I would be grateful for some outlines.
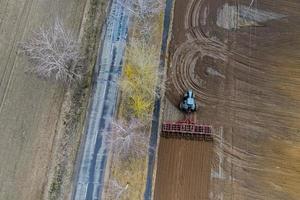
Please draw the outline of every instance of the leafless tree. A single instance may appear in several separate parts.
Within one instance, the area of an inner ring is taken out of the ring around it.
[[[146,155],[148,151],[149,139],[146,133],[145,126],[136,119],[134,119],[126,123],[124,120],[114,121],[113,120],[111,130],[108,135],[108,142],[112,145],[112,149],[114,153],[114,158],[117,160],[128,160],[134,158],[140,158]]]
[[[141,18],[150,17],[160,12],[161,12],[164,7],[164,1],[162,0],[118,0],[117,2],[119,3],[132,12],[137,16]]]
[[[112,179],[111,181],[110,179],[106,185],[105,200],[118,200],[125,196],[125,194],[128,189],[129,184],[128,183],[125,185],[120,184],[116,179]]]
[[[41,78],[69,84],[79,80],[81,80],[83,71],[82,67],[83,61],[83,57],[80,52],[80,48],[71,31],[66,30],[62,22],[58,19],[49,27],[43,26],[33,33],[31,38],[24,42],[20,44],[21,52],[28,57],[31,64],[28,71],[36,75]]]

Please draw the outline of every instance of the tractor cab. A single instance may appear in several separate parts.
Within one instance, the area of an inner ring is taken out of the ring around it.
[[[193,112],[197,111],[196,110],[196,103],[194,95],[192,91],[193,90],[188,90],[184,95],[183,99],[179,106],[180,110],[188,113]]]
[[[213,141],[213,135],[212,130],[213,132],[212,126],[204,124],[198,124],[187,116],[185,120],[177,121],[166,121],[162,123],[162,131],[161,136],[167,138],[180,138],[192,140],[196,140]],[[180,110],[189,114],[196,111],[196,101],[192,90],[188,90],[183,96],[182,100],[179,106]]]
[[[212,127],[210,125],[198,124],[193,121],[189,119],[185,119],[187,120],[176,121],[178,122],[166,121],[168,122],[163,122],[162,127],[162,131],[161,136],[167,138],[176,138],[192,140],[196,140],[213,141]]]

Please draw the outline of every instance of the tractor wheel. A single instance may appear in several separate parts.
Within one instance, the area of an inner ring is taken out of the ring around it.
[[[179,108],[182,112],[183,111],[182,104],[180,102],[179,107]]]

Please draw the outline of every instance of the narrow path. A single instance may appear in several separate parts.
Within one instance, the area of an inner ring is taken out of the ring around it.
[[[115,84],[120,74],[121,70],[122,60],[126,43],[126,39],[128,30],[130,13],[114,0],[113,0],[107,22],[106,30],[103,38],[102,45],[99,52],[97,64],[95,68],[94,77],[92,96],[86,125],[85,140],[82,148],[79,171],[75,180],[75,190],[73,194],[73,199],[78,200],[91,199],[96,200],[101,198],[105,166],[107,157],[106,156],[106,151],[105,138],[103,134],[107,129],[114,114],[117,98],[117,85]]]
[[[146,186],[144,194],[144,199],[147,200],[153,199],[153,188],[154,190],[153,184],[155,177],[154,175],[156,160],[158,136],[159,128],[160,115],[161,103],[161,98],[156,96],[152,119],[150,142],[149,146],[150,146],[148,154],[148,164],[147,175]],[[166,0],[166,5],[164,15],[164,24],[161,51],[161,58],[165,57],[167,49],[167,44],[169,36],[170,24],[172,19],[173,1],[175,0]],[[164,70],[165,65],[165,61],[166,60],[162,59],[160,63],[159,69],[162,73]],[[157,87],[160,88],[160,86]]]

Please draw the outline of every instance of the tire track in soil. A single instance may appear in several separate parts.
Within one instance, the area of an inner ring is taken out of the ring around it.
[[[23,72],[23,65],[26,65],[26,61],[13,54],[18,51],[16,46],[19,40],[25,35],[29,35],[30,29],[43,23],[42,19],[53,20],[55,11],[69,9],[66,4],[73,3],[69,1],[60,1],[59,6],[57,1],[40,1],[33,0],[29,1],[23,1],[18,4],[10,0],[8,6],[2,27],[6,31],[11,31],[10,35],[6,35],[4,39],[8,38],[4,44],[7,50],[3,52],[3,57],[1,69],[0,100],[5,89],[6,93],[3,99],[1,111],[1,130],[2,136],[1,149],[2,147],[1,156],[7,161],[1,165],[1,177],[3,180],[0,184],[1,197],[5,199],[41,199],[42,188],[45,181],[51,148],[59,110],[64,96],[59,88],[43,84],[37,79],[28,79]],[[79,12],[65,12],[72,16]],[[63,16],[59,15],[69,22],[64,16],[68,14],[63,14]],[[60,9],[54,9],[55,4]],[[76,16],[72,20],[76,21]]]
[[[0,114],[2,110],[7,95],[12,79],[13,72],[15,68],[15,63],[17,58],[17,54],[15,53],[17,48],[17,44],[20,40],[24,36],[26,28],[28,24],[28,19],[33,3],[34,0],[27,0],[23,7],[22,14],[21,14],[17,23],[17,30],[13,40],[12,47],[8,56],[8,58],[4,68],[5,68],[4,72],[1,78],[0,87],[0,94],[2,94],[2,97],[0,103]],[[7,73],[7,69],[8,71],[8,80],[5,82],[7,83],[3,86],[5,80],[5,77]],[[8,67],[11,62],[12,62],[11,66],[12,66],[10,70]],[[2,89],[1,90],[1,85],[4,88]],[[21,22],[24,20],[23,24]]]
[[[8,5],[8,1],[10,0],[5,0],[7,1],[2,1],[0,4],[0,8],[4,8],[3,13],[0,13],[0,30],[2,30],[2,26],[4,19],[3,21],[5,14],[5,10],[6,12]],[[3,6],[4,5],[6,6]]]
[[[300,138],[295,132],[300,126],[296,124],[299,119],[299,97],[294,94],[299,83],[299,72],[296,67],[299,63],[296,57],[291,57],[295,50],[289,45],[293,40],[296,46],[300,43],[295,36],[295,30],[299,30],[300,26],[297,22],[300,16],[295,13],[300,6],[295,0],[274,2],[265,0],[260,3],[255,3],[251,9],[266,10],[285,15],[288,19],[280,19],[267,22],[261,27],[248,26],[231,30],[224,30],[216,25],[217,12],[225,5],[245,6],[249,5],[249,1],[221,1],[192,0],[188,2],[176,0],[173,30],[173,37],[170,44],[170,61],[168,71],[169,80],[168,90],[166,95],[173,105],[178,105],[182,93],[189,88],[193,88],[199,105],[198,120],[208,122],[214,126],[216,134],[220,134],[218,130],[222,128],[224,135],[215,135],[212,163],[212,174],[210,186],[210,198],[215,199],[297,199],[297,194],[293,188],[300,183],[293,176],[299,177],[294,168],[300,164],[293,154],[288,154],[277,146],[286,149],[295,149],[289,143],[299,144]],[[176,191],[176,183],[181,181],[176,175],[176,168],[164,160],[168,156],[172,158],[178,156],[176,151],[170,151],[162,138],[159,151],[156,191],[156,199],[191,199],[180,196],[184,192],[190,194],[189,185],[182,186],[185,190]],[[167,101],[164,117],[174,119],[176,115],[176,108],[168,106]],[[282,159],[294,160],[292,166],[281,163]],[[289,179],[288,183],[278,179],[284,173]],[[217,167],[222,168],[224,178],[218,174]],[[164,194],[164,189],[179,194]],[[285,56],[284,51],[293,53]],[[163,159],[159,157],[169,152]],[[199,180],[198,184],[206,184]],[[194,172],[195,177],[200,172]],[[199,156],[205,155],[199,152]],[[274,165],[279,168],[273,169]],[[169,176],[163,175],[168,172]],[[175,181],[170,183],[169,179]],[[173,109],[173,113],[168,112]]]

